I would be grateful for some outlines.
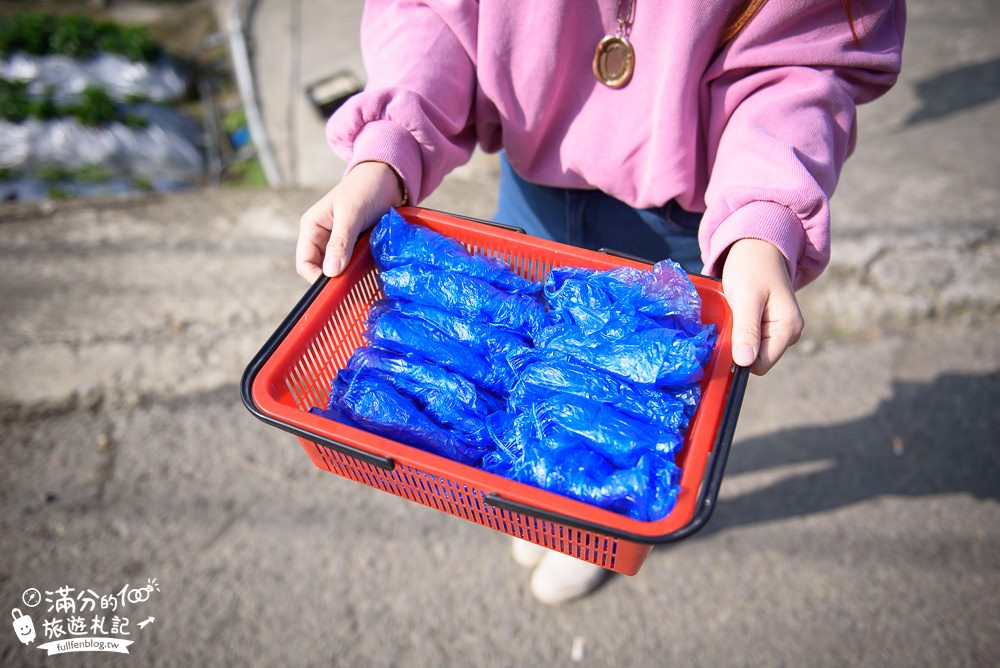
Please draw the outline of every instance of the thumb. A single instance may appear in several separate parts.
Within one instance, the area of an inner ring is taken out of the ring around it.
[[[347,207],[335,202],[334,209],[333,223],[323,260],[323,274],[332,277],[339,275],[346,267],[350,259],[361,228],[363,227],[361,217],[354,207]]]
[[[740,291],[729,299],[733,315],[732,348],[733,362],[738,366],[749,367],[754,363],[759,353],[761,342],[761,322],[766,296],[752,291]]]
[[[374,161],[366,161],[355,165],[336,188],[337,196],[333,198],[333,222],[323,261],[323,273],[332,277],[340,274],[347,266],[360,233],[378,221],[390,206],[399,206],[405,199],[402,181],[393,168],[385,163]]]
[[[323,274],[330,277],[338,276],[348,264],[357,235],[351,227],[344,225],[334,227],[327,245],[323,263]]]

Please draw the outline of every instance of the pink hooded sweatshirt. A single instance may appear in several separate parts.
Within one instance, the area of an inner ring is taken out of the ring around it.
[[[783,252],[796,288],[816,278],[829,261],[830,197],[856,138],[856,105],[876,98],[893,86],[900,68],[905,12],[903,0],[851,0],[854,34],[842,0],[769,0],[734,39],[719,49],[720,36],[743,3],[736,0],[636,0],[629,38],[635,49],[635,74],[626,88],[611,89],[597,82],[592,71],[593,50],[604,34],[615,33],[618,0],[368,0],[364,12],[361,37],[368,82],[364,91],[351,99],[328,121],[327,138],[334,151],[352,165],[372,159],[389,163],[402,176],[411,203],[419,202],[436,188],[449,171],[467,161],[477,142],[487,151],[505,150],[512,166],[525,180],[549,186],[599,189],[635,207],[653,207],[675,198],[683,208],[704,213],[698,236],[707,272],[719,276],[725,249],[742,237],[770,241]]]

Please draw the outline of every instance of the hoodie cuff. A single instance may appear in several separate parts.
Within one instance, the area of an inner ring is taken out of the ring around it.
[[[373,161],[386,163],[396,172],[403,188],[403,204],[415,204],[420,195],[422,165],[419,145],[409,132],[392,121],[380,120],[367,123],[355,137],[350,160],[347,168],[348,172],[359,163]]]
[[[784,257],[793,284],[798,286],[797,275],[798,265],[805,248],[806,236],[802,223],[793,211],[784,205],[768,201],[757,201],[746,204],[734,211],[713,231],[709,240],[704,272],[712,276],[721,277],[725,254],[731,245],[739,240],[749,238],[767,241],[777,247]]]

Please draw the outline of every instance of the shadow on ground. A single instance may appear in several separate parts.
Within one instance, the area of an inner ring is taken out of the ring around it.
[[[737,527],[830,511],[881,496],[919,496],[964,493],[979,499],[1000,500],[1000,449],[997,442],[1000,426],[1000,372],[983,375],[944,375],[930,383],[895,383],[891,398],[881,403],[874,413],[859,420],[828,427],[807,427],[781,431],[738,443],[727,467],[726,477],[800,464],[807,472],[721,502],[702,535]]]
[[[912,113],[903,124],[907,127],[937,119],[990,102],[1000,97],[1000,58],[956,68],[916,83],[915,91],[921,102],[921,107]]]

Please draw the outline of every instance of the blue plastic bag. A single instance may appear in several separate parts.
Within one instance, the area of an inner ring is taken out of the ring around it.
[[[414,401],[398,391],[380,375],[369,369],[363,368],[357,371],[343,370],[338,375],[345,387],[336,404],[337,410],[316,409],[316,413],[334,419],[343,411],[357,425],[379,434],[465,464],[477,464],[481,461],[484,450],[463,442],[450,430],[441,427],[423,413]]]
[[[492,449],[492,442],[485,420],[487,416],[503,408],[502,402],[464,378],[414,356],[401,356],[368,347],[364,347],[357,350],[348,363],[347,369],[354,371],[365,369],[372,371],[402,394],[412,399],[420,410],[440,426],[454,429],[459,440],[482,449]]]
[[[632,468],[616,468],[601,461],[600,456],[588,451],[565,453],[542,448],[527,462],[516,478],[524,482],[643,521],[655,520],[666,516],[674,506],[679,488],[679,470],[671,461],[657,462],[651,454],[644,454]]]
[[[375,318],[367,331],[366,336],[373,347],[405,355],[413,355],[435,363],[474,382],[478,385],[495,393],[505,393],[513,379],[504,369],[493,364],[478,350],[444,334],[420,319],[403,315],[397,312],[388,311]]]
[[[514,294],[531,294],[539,291],[541,286],[517,275],[501,260],[480,255],[472,255],[457,241],[434,232],[421,226],[410,224],[394,209],[390,209],[371,232],[370,243],[374,259],[381,272],[401,266],[416,264],[480,279],[504,291]]]
[[[379,274],[379,279],[384,295],[390,299],[409,301],[443,310],[455,316],[498,325],[526,337],[533,337],[547,322],[545,309],[541,302],[531,296],[509,293],[483,280],[474,277],[424,266],[413,264],[395,267]]]
[[[656,520],[666,516],[674,506],[679,489],[680,470],[670,458],[647,452],[640,454],[632,466],[619,467],[586,445],[536,433],[530,417],[523,415],[513,418],[507,415],[503,424],[492,424],[494,429],[502,429],[509,437],[495,450],[484,455],[482,469],[644,521]]]
[[[562,353],[577,361],[619,376],[634,383],[656,385],[662,387],[684,387],[700,381],[703,376],[703,368],[711,356],[714,344],[714,329],[706,327],[692,337],[679,330],[664,328],[644,329],[611,341],[598,337],[587,337],[575,326],[558,325],[546,329],[538,338],[537,348]]]
[[[569,446],[587,448],[599,454],[619,468],[633,467],[641,455],[649,451],[670,458],[681,447],[683,434],[629,415],[612,405],[569,394],[555,394],[533,404],[523,413],[533,433],[544,440],[547,448],[559,449]]]
[[[544,294],[550,308],[549,317],[553,324],[536,336],[536,346],[547,351],[558,351],[582,363],[617,375],[634,383],[659,385],[665,387],[682,387],[699,381],[714,346],[714,326],[704,326],[700,320],[701,299],[677,263],[662,261],[650,272],[624,267],[605,272],[576,268],[556,268],[551,271],[545,283]]]
[[[552,320],[576,324],[587,334],[593,334],[616,322],[620,331],[636,331],[652,327],[667,327],[695,334],[704,327],[701,321],[701,299],[679,264],[670,260],[665,260],[656,264],[650,272],[627,267],[622,267],[603,272],[571,267],[561,267],[551,270],[543,287]]]
[[[581,364],[568,355],[553,354],[547,351],[533,350],[514,357],[513,363],[517,373],[517,380],[508,397],[509,405],[516,410],[527,410],[532,404],[542,401],[556,393],[567,393],[615,406],[624,413],[661,427],[683,433],[696,408],[701,388],[696,384],[686,391],[676,392],[633,384],[621,377],[608,372]]]
[[[464,318],[457,318],[453,315],[434,307],[403,300],[383,300],[373,305],[369,318],[369,322],[387,312],[394,312],[403,316],[419,320],[444,335],[468,345],[480,351],[484,356],[498,360],[507,360],[530,349],[531,345],[525,337],[501,326]]]

